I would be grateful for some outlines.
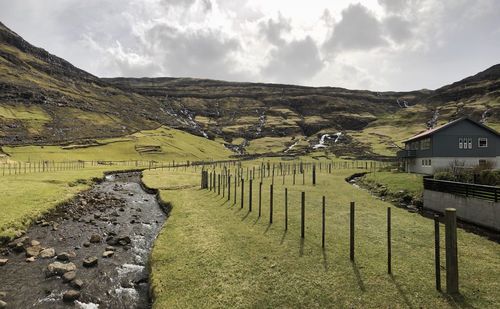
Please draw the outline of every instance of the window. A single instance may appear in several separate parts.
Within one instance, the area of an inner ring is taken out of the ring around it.
[[[472,149],[472,138],[464,137],[463,138],[459,138],[459,149]]]
[[[428,160],[428,165],[431,166],[431,159]]]
[[[426,138],[426,139],[421,140],[420,145],[420,149],[422,150],[426,150],[430,149],[430,146],[431,142],[430,138]]]
[[[478,141],[478,147],[480,148],[484,148],[488,147],[488,139],[486,138],[479,138]]]

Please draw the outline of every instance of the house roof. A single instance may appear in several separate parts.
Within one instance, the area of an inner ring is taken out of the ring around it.
[[[498,132],[491,128],[481,123],[475,121],[467,117],[464,117],[457,119],[448,123],[426,131],[420,133],[404,141],[404,143],[408,142],[428,136],[430,136],[437,132],[449,127],[450,127],[459,122],[464,121],[468,121],[489,131],[498,136],[500,136]]]

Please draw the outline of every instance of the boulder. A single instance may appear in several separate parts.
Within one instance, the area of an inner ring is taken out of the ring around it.
[[[71,254],[70,256],[70,254],[66,252],[63,252],[57,255],[57,260],[64,261],[69,261],[72,256]]]
[[[129,236],[123,236],[118,238],[118,245],[119,243],[122,247],[123,246],[127,245],[131,243],[131,240]]]
[[[42,249],[39,245],[37,246],[31,246],[26,248],[26,255],[28,258],[31,257],[37,257],[40,253],[42,250]]]
[[[70,272],[66,272],[63,276],[63,278],[62,276],[64,282],[69,282],[73,281],[76,277],[76,271],[68,271]]]
[[[94,235],[91,235],[90,239],[90,243],[100,243],[101,241],[101,236],[97,234],[92,234]]]
[[[103,252],[102,256],[105,258],[109,258],[113,256],[114,255],[114,251],[107,251]]]
[[[77,279],[73,280],[70,284],[73,288],[80,290],[83,288],[84,283],[83,281],[79,279]]]
[[[8,262],[10,260],[6,259],[0,259],[0,266],[5,266]]]
[[[31,246],[40,246],[41,245],[39,241],[35,240],[32,240],[31,242]]]
[[[42,250],[39,255],[40,258],[53,258],[55,255],[55,249],[53,248],[49,248]]]
[[[61,276],[68,272],[73,271],[77,269],[76,265],[73,263],[67,263],[56,262],[49,264],[47,268],[47,275],[50,276],[54,276],[56,275]]]
[[[0,309],[8,308],[7,307],[8,304],[5,302],[1,300],[0,301]]]
[[[98,263],[98,258],[96,257],[88,257],[83,260],[83,266],[88,268],[96,266]]]
[[[27,257],[25,261],[28,263],[35,262],[36,260],[36,258],[34,257],[29,257],[28,259]]]
[[[68,290],[70,291],[66,291],[63,295],[63,301],[66,302],[73,302],[79,299],[80,297],[80,292],[75,290]]]

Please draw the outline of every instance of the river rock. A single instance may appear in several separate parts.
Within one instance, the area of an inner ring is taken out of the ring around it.
[[[40,258],[53,258],[55,255],[55,249],[53,248],[49,248],[42,250],[39,255]]]
[[[105,249],[105,251],[114,251],[117,249],[115,247],[111,246],[107,246]]]
[[[73,281],[76,277],[76,271],[68,271],[70,272],[66,272],[63,276],[63,278],[62,276],[64,282],[69,282]]]
[[[94,235],[91,235],[90,239],[90,243],[100,243],[101,241],[101,236],[97,234],[92,234]]]
[[[27,259],[25,260],[27,263],[31,263],[36,261],[36,259],[34,256],[32,257],[25,258]]]
[[[85,242],[84,244],[83,242],[83,246],[87,248],[88,246],[89,248],[91,244],[89,242]]]
[[[83,288],[84,283],[83,281],[79,279],[77,279],[73,280],[70,284],[73,288],[80,290]]]
[[[114,255],[114,251],[106,251],[101,255],[105,258],[109,258],[113,256]]]
[[[35,240],[32,240],[31,242],[31,246],[40,246],[41,245],[39,241]]]
[[[47,270],[48,270],[47,275],[50,276],[58,275],[61,276],[68,272],[73,271],[77,269],[76,265],[73,263],[67,263],[55,262],[48,265]]]
[[[80,297],[80,292],[75,290],[68,290],[70,291],[66,291],[63,295],[63,300],[66,302],[73,302],[79,299]]]
[[[83,260],[83,266],[88,268],[96,266],[98,263],[98,258],[96,257],[88,257]]]
[[[70,258],[69,255],[65,252],[58,254],[56,258],[57,260],[62,261],[69,261]]]
[[[7,303],[1,300],[0,301],[0,308],[2,309],[7,308]]]
[[[124,246],[131,243],[131,240],[129,236],[123,236],[118,238],[118,244],[121,244],[119,245]]]
[[[27,248],[26,249],[26,255],[28,258],[31,257],[36,257],[40,254],[41,250],[42,250],[40,246],[31,246]]]
[[[6,259],[0,259],[0,266],[5,266],[8,262],[10,260]]]

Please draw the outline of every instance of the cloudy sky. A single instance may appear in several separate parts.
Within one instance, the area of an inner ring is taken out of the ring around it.
[[[372,0],[360,1],[336,0],[77,0],[0,0],[0,21],[32,43],[45,49],[98,76],[110,77],[115,76],[182,76],[240,81],[289,83],[316,86],[335,86],[359,89],[384,90],[411,90],[425,88],[433,89],[476,73],[500,62],[500,0]]]

